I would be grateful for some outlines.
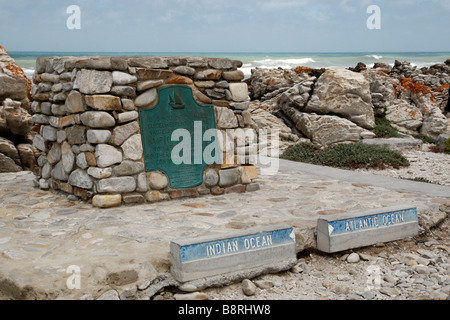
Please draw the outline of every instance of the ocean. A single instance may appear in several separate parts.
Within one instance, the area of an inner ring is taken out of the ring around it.
[[[164,56],[195,56],[225,58],[242,61],[243,65],[241,69],[248,78],[251,74],[251,70],[257,67],[262,68],[294,68],[298,66],[304,66],[314,68],[325,68],[329,69],[355,67],[358,62],[364,62],[368,67],[372,67],[374,63],[381,62],[393,65],[395,60],[408,61],[419,68],[426,67],[443,62],[450,58],[450,52],[426,52],[404,53],[324,53],[181,53],[169,53],[165,52],[151,53],[129,52],[125,53],[117,52],[10,52],[11,57],[15,59],[17,64],[23,69],[27,76],[31,78],[34,72],[36,59],[38,57],[67,56],[137,56],[141,57]]]

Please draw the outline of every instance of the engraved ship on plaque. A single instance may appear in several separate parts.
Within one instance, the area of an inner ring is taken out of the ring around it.
[[[183,109],[185,108],[185,104],[176,92],[173,92],[172,96],[171,94],[170,96],[170,100],[169,105],[174,109]]]

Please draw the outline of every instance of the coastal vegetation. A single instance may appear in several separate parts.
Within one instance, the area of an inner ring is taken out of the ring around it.
[[[409,166],[409,161],[400,153],[384,147],[369,145],[363,143],[349,144],[341,144],[329,147],[323,150],[311,143],[301,143],[290,147],[285,151],[281,157],[282,159],[332,167],[349,169],[372,168],[383,169],[389,167],[397,168]]]

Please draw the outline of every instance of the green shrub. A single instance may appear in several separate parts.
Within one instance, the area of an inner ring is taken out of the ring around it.
[[[417,178],[409,179],[409,180],[417,182],[429,183],[433,183],[431,181],[425,178],[421,177],[415,177]]]
[[[444,143],[444,152],[446,153],[450,153],[450,138],[448,138]]]
[[[409,166],[409,161],[400,153],[384,147],[369,145],[361,143],[353,144],[343,144],[330,147],[322,151],[310,143],[304,143],[288,148],[282,156],[282,159],[332,167],[352,169],[363,168],[378,168],[382,169],[388,167],[392,167],[397,168],[405,166]]]
[[[421,134],[413,136],[415,137],[415,138],[423,141],[423,143],[430,144],[436,144],[437,142],[438,141],[433,138],[422,134]]]
[[[380,138],[397,138],[401,137],[401,136],[396,128],[392,127],[389,121],[385,118],[376,118],[375,123],[376,123],[376,127],[373,131],[379,139]]]
[[[301,143],[296,145],[288,147],[281,157],[282,159],[300,162],[311,163],[314,158],[315,154],[319,149],[311,143]]]

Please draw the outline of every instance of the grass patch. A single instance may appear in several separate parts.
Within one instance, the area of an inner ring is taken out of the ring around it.
[[[370,168],[384,169],[390,167],[398,168],[406,166],[409,166],[409,161],[400,153],[384,147],[363,144],[363,143],[336,145],[322,150],[310,143],[302,143],[291,147],[285,151],[281,157],[282,159],[319,165],[332,167],[349,169]]]
[[[425,178],[421,177],[417,177],[412,179],[407,179],[409,180],[417,182],[430,183],[430,184],[434,183],[429,180]]]
[[[428,136],[421,134],[413,136],[415,137],[415,138],[423,141],[423,143],[428,144],[436,144],[437,142],[438,141]]]
[[[392,126],[389,121],[385,118],[376,118],[375,120],[376,126],[374,130],[373,131],[379,139],[380,138],[398,138],[402,137],[399,133],[397,129],[393,127]]]
[[[450,154],[450,138],[448,138],[444,143],[444,152]]]

